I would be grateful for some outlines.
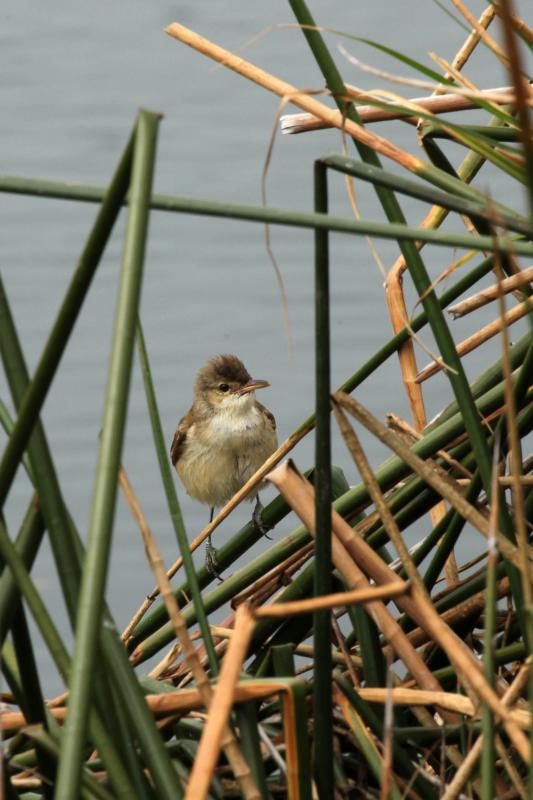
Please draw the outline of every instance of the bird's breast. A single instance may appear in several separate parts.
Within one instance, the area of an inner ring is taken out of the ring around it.
[[[241,450],[248,440],[252,440],[259,435],[265,426],[264,417],[256,407],[252,407],[245,413],[239,410],[230,408],[215,414],[211,419],[205,430],[205,435],[211,443],[219,445],[220,447]]]
[[[177,470],[189,494],[199,500],[213,506],[223,505],[246,481],[276,448],[277,444],[276,434],[270,422],[260,410],[255,407],[244,413],[219,412],[201,425],[194,425],[188,435],[184,451],[177,463]]]

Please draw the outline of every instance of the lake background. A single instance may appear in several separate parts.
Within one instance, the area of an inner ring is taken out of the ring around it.
[[[279,106],[278,99],[164,35],[164,27],[176,20],[300,88],[322,88],[323,81],[301,33],[293,27],[271,27],[295,23],[289,5],[279,0],[266,4],[219,0],[214,3],[108,3],[96,0],[89,7],[60,0],[50,5],[28,0],[8,1],[1,7],[1,168],[2,173],[106,186],[141,106],[162,112],[154,191],[237,202],[260,203],[261,174]],[[295,348],[290,355],[277,284],[266,250],[262,225],[156,212],[151,215],[141,312],[165,434],[169,445],[177,422],[190,405],[195,371],[213,354],[229,351],[240,356],[253,376],[272,382],[259,398],[276,414],[280,440],[290,434],[313,409],[313,232],[272,228],[272,243],[285,283]],[[125,217],[122,213],[44,407],[43,420],[68,508],[85,537],[89,516]],[[0,194],[0,247],[2,272],[30,370],[34,368],[96,213],[96,206]],[[332,239],[332,384],[338,386],[391,336],[381,276],[363,238],[334,235]],[[411,0],[359,3],[322,1],[310,5],[318,24],[380,41],[430,65],[429,50],[451,61],[467,34],[434,3]],[[161,486],[138,367],[131,392],[123,460],[168,565],[176,558],[176,545]],[[314,158],[342,148],[339,132],[327,131],[291,137],[277,134],[267,182],[268,204],[298,210],[312,210],[312,166]],[[107,597],[119,628],[123,628],[153,584],[138,532],[119,498]],[[396,358],[358,389],[357,397],[381,419],[388,410],[409,418]],[[33,575],[67,641],[71,640],[49,548],[44,542]],[[502,66],[481,46],[464,72],[483,88],[509,84]],[[11,535],[15,535],[30,495],[29,483],[19,474],[5,511]],[[340,38],[327,38],[346,81],[368,90],[383,82],[347,63],[336,50]],[[408,69],[362,44],[344,39],[343,44],[361,60],[404,75]],[[207,521],[208,510],[189,499],[178,487],[189,538],[196,536]],[[430,418],[451,398],[447,380],[439,375],[424,386]],[[378,131],[415,154],[418,150],[413,128],[397,123],[380,124]],[[490,170],[483,170],[475,184],[521,209],[525,199],[506,196],[506,182],[492,183]],[[357,184],[358,203],[364,219],[384,219],[370,187]],[[341,177],[331,176],[331,210],[348,218],[352,215]],[[499,353],[498,340],[465,361],[472,379]],[[497,314],[490,308],[452,326],[457,341]],[[424,259],[434,277],[454,258],[445,249],[425,248]],[[36,641],[47,693],[62,686],[40,642]],[[246,503],[215,533],[215,544],[250,518]],[[333,460],[344,468],[350,484],[359,480],[342,443],[335,437]],[[313,464],[312,435],[293,452],[302,470]],[[376,247],[388,270],[399,255],[395,242],[376,241]],[[424,215],[420,203],[401,199],[410,224],[418,224]],[[387,452],[366,435],[362,438],[373,465],[384,459]],[[479,551],[480,543],[475,532],[460,545],[459,560]],[[419,540],[428,530],[419,524],[409,535],[409,542]],[[430,93],[389,85],[407,97]],[[297,524],[291,515],[274,535],[291,530]],[[486,4],[470,1],[469,7],[478,15]],[[458,151],[450,144],[446,150],[458,164]],[[12,407],[3,377],[2,398]]]

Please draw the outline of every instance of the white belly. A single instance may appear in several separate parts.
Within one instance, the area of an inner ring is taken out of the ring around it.
[[[191,431],[184,451],[177,464],[177,471],[189,495],[201,502],[214,507],[222,506],[234,495],[265,461],[277,447],[277,438],[269,423],[257,408],[253,407],[246,413],[217,413],[199,436],[197,427]],[[255,491],[250,498],[255,497]]]

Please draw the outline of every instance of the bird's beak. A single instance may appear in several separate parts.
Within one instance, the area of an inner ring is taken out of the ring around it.
[[[270,386],[269,382],[262,380],[251,379],[243,386],[235,390],[235,394],[238,396],[241,396],[247,393],[255,391],[257,389],[264,388]]]

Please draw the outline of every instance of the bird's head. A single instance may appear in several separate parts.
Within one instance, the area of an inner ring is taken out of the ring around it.
[[[241,360],[234,355],[225,354],[213,357],[199,371],[196,378],[195,391],[196,400],[208,405],[212,410],[233,409],[248,409],[254,402],[256,389],[263,388],[270,385],[267,381],[252,379]]]

